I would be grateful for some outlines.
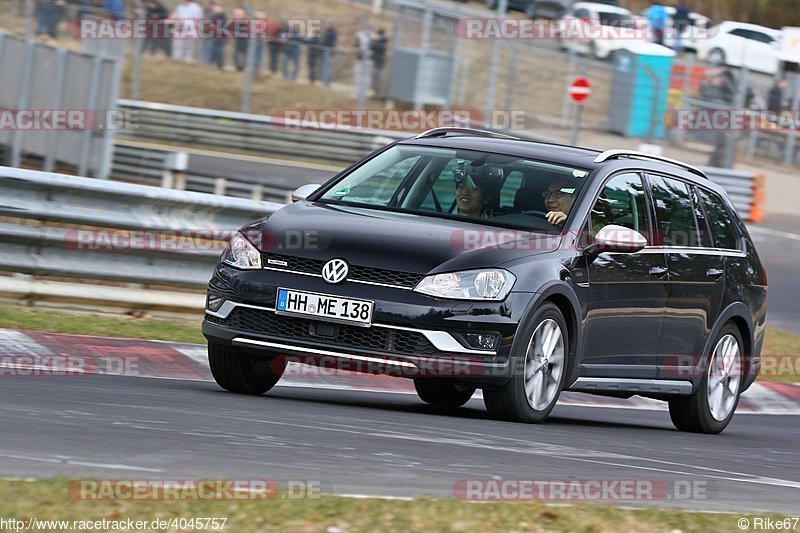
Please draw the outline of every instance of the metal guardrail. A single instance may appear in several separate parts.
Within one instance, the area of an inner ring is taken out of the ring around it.
[[[242,225],[279,209],[283,203],[261,202],[215,195],[4,167],[0,167],[0,215],[25,220],[24,224],[0,223],[0,270],[16,273],[176,287],[201,288],[207,284],[226,238]],[[93,290],[87,291],[87,285],[75,284],[71,294],[61,283],[56,287],[59,295],[69,294],[76,300],[97,298]],[[14,292],[15,278],[0,277],[0,293]],[[138,306],[145,307],[146,297],[130,296]],[[40,283],[36,288],[39,298],[44,286]],[[32,283],[29,279],[22,279],[16,285]],[[107,293],[120,294],[109,287]]]
[[[739,214],[743,219],[752,222],[760,222],[763,218],[763,211],[765,175],[757,173],[712,167],[699,167],[704,171],[711,181],[718,184],[724,188]]]
[[[350,163],[395,140],[408,137],[407,133],[361,129],[328,129],[315,124],[307,124],[303,127],[288,124],[282,119],[275,117],[129,100],[118,100],[120,110],[136,112],[135,128],[120,131],[118,137],[127,139],[266,156],[274,156],[322,160],[339,163]]]
[[[184,190],[251,199],[255,201],[272,201],[282,203],[289,203],[293,189],[279,184],[257,183],[232,177],[198,173],[189,170],[188,165],[189,153],[177,150],[139,145],[117,141],[114,146],[113,160],[111,174],[112,179],[141,183],[172,189]]]

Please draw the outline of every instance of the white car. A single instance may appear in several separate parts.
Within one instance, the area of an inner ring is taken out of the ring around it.
[[[778,55],[781,44],[781,31],[757,25],[730,21],[726,21],[708,30],[708,38],[697,38],[697,57],[701,60],[706,60],[714,64],[741,67],[745,66],[752,70],[769,74],[774,74],[778,73],[779,63]]]
[[[605,4],[592,2],[576,2],[570,9],[564,17],[558,21],[557,28],[560,45],[563,50],[572,50],[578,53],[590,55],[600,59],[609,58],[615,51],[625,48],[627,43],[647,41],[648,37],[646,29],[642,27],[639,21],[626,9]]]

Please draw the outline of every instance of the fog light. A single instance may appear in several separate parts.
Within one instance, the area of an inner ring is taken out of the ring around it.
[[[494,333],[489,333],[483,332],[481,333],[468,333],[462,334],[464,339],[470,347],[470,348],[482,350],[495,350],[499,336]]]
[[[222,297],[208,293],[207,298],[206,309],[213,312],[217,312],[224,302],[225,301]]]

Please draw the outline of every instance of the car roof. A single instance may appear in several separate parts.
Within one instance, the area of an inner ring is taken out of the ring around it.
[[[722,21],[718,26],[723,29],[747,29],[767,33],[773,35],[781,35],[782,31],[764,26],[748,23],[733,21]]]
[[[399,142],[402,144],[407,144],[489,152],[517,157],[562,164],[592,170],[601,166],[593,161],[601,152],[597,150],[558,144],[534,141],[474,136],[475,135],[449,135],[440,137],[420,138],[413,137]]]
[[[633,167],[639,171],[659,172],[694,182],[716,190],[717,188],[701,171],[678,161],[666,159],[660,160],[653,156],[629,150],[602,152],[598,150],[561,144],[511,138],[490,137],[461,133],[449,133],[443,136],[413,137],[399,141],[399,144],[438,147],[459,150],[471,150],[523,158],[593,171],[599,168],[608,168],[611,173]],[[594,161],[600,154],[619,152],[616,157],[612,156],[599,163]]]
[[[593,10],[600,12],[607,12],[619,14],[626,14],[631,15],[632,13],[627,9],[620,7],[602,3],[594,2],[578,2],[572,5],[572,10],[582,8]]]

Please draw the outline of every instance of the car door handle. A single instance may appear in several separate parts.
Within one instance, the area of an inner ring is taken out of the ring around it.
[[[710,277],[714,279],[715,280],[719,280],[722,276],[724,274],[724,270],[720,269],[713,268],[709,269],[708,269],[706,273],[708,277]]]
[[[649,269],[649,274],[656,277],[660,278],[664,276],[668,271],[669,270],[665,267],[654,266]]]

